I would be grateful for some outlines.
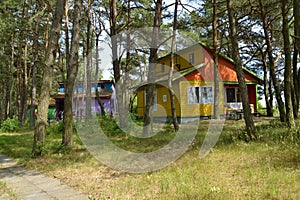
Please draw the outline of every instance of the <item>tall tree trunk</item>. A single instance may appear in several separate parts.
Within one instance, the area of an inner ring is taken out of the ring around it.
[[[20,35],[18,47],[17,68],[17,98],[16,100],[18,119],[20,123],[22,122],[23,112],[23,104],[24,106],[23,99],[24,99],[23,96],[23,76],[22,61],[23,51],[22,46],[23,46],[22,42],[23,38],[23,33]]]
[[[11,118],[12,118],[14,114],[13,111],[13,97],[15,81],[13,76],[14,60],[14,56],[15,52],[14,47],[14,41],[13,43],[14,37],[12,37],[11,53],[11,57],[10,72],[10,81],[11,79],[10,83],[11,83],[9,94],[8,116]]]
[[[219,119],[219,106],[220,102],[219,79],[218,60],[218,52],[219,54],[218,47],[218,39],[217,20],[217,1],[215,0],[213,0],[213,50],[214,68],[214,117],[215,119]]]
[[[22,91],[23,96],[22,101],[24,105],[21,107],[23,108],[22,112],[22,116],[21,127],[23,127],[27,118],[27,113],[28,105],[27,101],[28,97],[28,77],[27,72],[28,64],[27,66],[28,54],[28,45],[27,40],[25,40],[24,57],[24,72],[23,77],[24,75],[23,82],[23,93]]]
[[[0,113],[0,125],[6,118],[6,111],[5,107],[6,101],[7,85],[6,81],[4,80],[0,80],[0,85],[1,83],[2,87],[0,90],[0,110],[1,108]]]
[[[47,121],[48,110],[50,93],[53,73],[53,67],[55,60],[55,54],[56,48],[60,34],[60,32],[65,5],[65,0],[57,0],[53,20],[50,31],[48,47],[46,48],[45,59],[45,63],[43,66],[43,76],[41,90],[38,107],[38,111],[34,134],[33,149],[32,153],[33,157],[41,156],[43,148],[45,144],[45,137]]]
[[[130,97],[129,90],[128,90],[130,78],[129,77],[130,70],[132,67],[131,48],[132,48],[131,27],[131,22],[132,24],[131,17],[131,0],[128,0],[127,3],[127,26],[126,45],[127,45],[126,52],[126,60],[125,64],[123,84],[122,85],[123,89],[122,89],[124,101],[123,100],[124,103],[122,113],[123,111],[122,115],[125,116],[127,116],[128,110],[129,112]],[[127,119],[126,117],[125,117],[126,122],[125,120],[126,125],[128,124]]]
[[[269,62],[270,74],[275,91],[275,95],[278,106],[280,116],[280,120],[281,122],[285,122],[286,120],[286,114],[285,110],[284,103],[281,96],[281,89],[279,84],[279,80],[276,77],[275,68],[276,64],[275,60],[273,56],[272,45],[271,38],[269,32],[270,31],[268,27],[269,27],[268,20],[267,22],[266,14],[262,0],[259,0],[261,16],[263,23],[263,29],[265,37],[267,48],[268,58]]]
[[[101,116],[104,117],[105,115],[105,108],[103,102],[101,100],[98,88],[97,86],[99,77],[99,67],[100,69],[99,62],[99,37],[101,33],[101,29],[100,27],[100,31],[96,33],[96,66],[95,77],[96,93],[96,98],[101,110]]]
[[[171,63],[168,80],[168,85],[170,97],[171,111],[172,121],[175,132],[179,130],[179,127],[176,114],[175,95],[172,86],[173,73],[175,64],[175,53],[176,38],[177,24],[177,20],[178,4],[179,0],[175,0],[174,16],[173,23],[173,31],[171,45]]]
[[[273,117],[273,110],[272,105],[270,99],[271,101],[272,92],[271,94],[269,88],[271,88],[271,85],[268,85],[272,82],[270,80],[269,82],[268,71],[268,67],[266,59],[266,53],[262,51],[261,52],[263,65],[264,73],[264,85],[263,83],[264,90],[264,94],[266,105],[267,112],[267,116],[272,117]]]
[[[70,46],[69,29],[69,5],[68,1],[66,1],[65,8],[65,36],[66,53],[65,57],[66,55],[66,66],[68,66],[70,57]],[[62,73],[62,74],[64,78],[64,73]],[[75,20],[75,17],[74,18]]]
[[[284,93],[285,99],[286,117],[286,121],[288,126],[291,127],[295,126],[293,111],[292,98],[292,72],[291,51],[290,47],[289,26],[289,22],[288,15],[289,7],[288,9],[289,3],[289,1],[285,0],[281,0],[282,6],[282,15],[283,19],[282,23],[283,23],[282,31],[284,42],[285,63],[284,80]]]
[[[35,28],[35,35],[33,47],[34,49],[33,58],[34,62],[32,72],[32,83],[31,98],[30,117],[30,127],[34,127],[35,116],[36,102],[37,81],[37,76],[38,60],[38,56],[39,50],[38,52],[39,46],[39,33],[40,15],[37,15],[36,19]],[[39,12],[40,8],[40,0],[36,1],[37,5],[36,12]]]
[[[162,10],[162,0],[157,0],[156,3],[155,14],[154,18],[152,36],[151,43],[149,60],[148,79],[148,84],[146,90],[146,104],[144,114],[144,120],[143,135],[147,136],[148,134],[149,136],[152,131],[152,127],[153,123],[152,118],[152,113],[154,102],[154,92],[156,87],[155,80],[155,76],[156,64],[158,55],[157,55],[160,31]]]
[[[65,87],[64,112],[64,119],[63,117],[64,130],[62,139],[62,143],[64,146],[68,146],[72,144],[73,124],[73,116],[72,112],[73,102],[73,92],[74,86],[78,71],[79,61],[78,50],[79,52],[80,30],[80,22],[81,18],[82,0],[75,0],[74,10],[73,17],[73,25],[71,43],[70,56],[68,60],[67,67],[67,77],[65,83]]]
[[[112,49],[113,67],[114,77],[116,84],[116,91],[118,110],[119,117],[120,127],[124,128],[127,127],[127,116],[123,114],[125,109],[124,104],[123,92],[122,89],[121,76],[120,61],[118,55],[118,49],[117,37],[118,31],[117,18],[118,14],[117,9],[117,2],[116,0],[112,0],[111,2],[110,9],[110,33]]]
[[[235,19],[231,0],[227,0],[227,8],[229,21],[230,31],[229,35],[231,40],[232,48],[233,59],[235,63],[235,66],[239,84],[239,88],[241,93],[242,99],[243,108],[245,120],[247,134],[250,140],[253,140],[257,138],[255,125],[254,124],[253,118],[250,107],[248,93],[247,86],[245,83],[244,73],[242,67],[242,62],[239,53],[238,37],[236,27],[236,19]]]
[[[91,40],[90,41],[91,35],[91,31],[90,33],[91,27],[91,22],[90,15],[92,4],[91,0],[88,0],[88,4],[87,19],[87,34],[86,53],[86,75],[87,79],[86,98],[86,117],[89,118],[92,116],[92,98],[91,94],[92,82],[91,72],[92,74],[92,67],[90,61],[91,54],[90,56],[91,44],[90,46]]]

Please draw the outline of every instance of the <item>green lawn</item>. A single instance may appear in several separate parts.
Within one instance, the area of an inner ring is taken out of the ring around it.
[[[30,158],[33,136],[32,132],[24,131],[16,133],[0,133],[0,152],[16,158],[19,162],[24,163],[27,168],[34,169],[45,173],[50,176],[58,178],[65,183],[91,195],[91,199],[214,199],[300,199],[300,135],[299,128],[292,130],[286,128],[275,119],[256,122],[259,134],[259,141],[247,143],[243,141],[244,136],[243,121],[227,121],[219,141],[211,153],[202,160],[197,156],[208,126],[208,120],[202,123],[193,145],[181,158],[159,171],[139,174],[131,174],[113,170],[103,165],[87,152],[76,135],[73,148],[60,148],[60,134],[49,131],[44,156],[35,160]],[[107,132],[113,141],[120,146],[139,151],[142,146],[147,146],[147,151],[158,148],[174,137],[174,133],[170,133],[169,127],[152,139],[142,141],[123,134],[116,129],[112,130],[113,124],[106,122]]]

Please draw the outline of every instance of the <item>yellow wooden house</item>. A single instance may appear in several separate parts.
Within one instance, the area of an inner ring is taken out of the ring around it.
[[[214,70],[213,53],[211,49],[200,43],[198,43],[175,53],[175,70],[172,81],[172,86],[175,96],[176,114],[179,122],[184,122],[201,118],[213,116],[214,110]],[[241,97],[238,86],[238,81],[233,61],[226,57],[220,55],[218,59],[219,81],[219,115],[225,115],[227,110],[236,110],[241,112],[242,108]],[[169,91],[167,84],[170,65],[170,54],[158,59],[158,63],[156,66],[156,88],[154,97],[153,118],[159,121],[164,121],[171,117],[171,108]],[[253,112],[257,111],[257,85],[261,82],[261,78],[253,72],[243,67],[244,71],[245,81],[247,85],[250,104]],[[143,117],[146,103],[145,99],[146,88],[147,84],[141,84],[137,90],[138,116]]]

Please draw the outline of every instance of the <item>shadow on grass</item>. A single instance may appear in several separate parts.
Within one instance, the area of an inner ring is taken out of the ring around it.
[[[33,138],[33,134],[28,134],[27,132],[24,134],[20,133],[15,134],[13,133],[1,133],[0,136],[0,149],[1,153],[14,158],[17,159],[18,162],[22,162],[27,160],[30,159],[31,155],[32,144]]]

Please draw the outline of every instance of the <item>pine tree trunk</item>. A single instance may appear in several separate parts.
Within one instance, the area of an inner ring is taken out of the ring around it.
[[[121,74],[120,63],[118,55],[118,47],[117,38],[118,30],[117,19],[118,15],[117,8],[117,2],[116,0],[112,0],[111,2],[110,9],[110,33],[112,49],[112,54],[113,62],[112,60],[113,66],[114,78],[116,83],[116,87],[117,105],[120,127],[123,128],[127,127],[127,116],[123,114],[125,109],[124,104],[124,100],[122,88]]]
[[[269,93],[269,88],[272,86],[268,84],[272,82],[270,81],[269,80],[268,73],[268,69],[266,59],[266,55],[265,53],[261,51],[260,53],[262,54],[262,58],[264,73],[264,85],[263,83],[264,90],[264,94],[266,105],[267,112],[267,116],[272,117],[273,117],[273,112],[272,105],[270,101],[270,96],[272,96],[272,93]]]
[[[80,33],[80,25],[82,5],[81,0],[75,0],[74,10],[73,17],[73,25],[71,43],[70,56],[67,65],[67,78],[65,82],[66,87],[64,105],[64,116],[63,121],[64,127],[64,131],[62,139],[62,144],[65,146],[69,146],[72,144],[73,126],[73,115],[72,111],[73,105],[73,94],[74,86],[78,71],[79,63],[78,64],[79,58],[78,53],[79,49]]]
[[[177,22],[177,18],[178,4],[179,0],[175,0],[174,16],[173,25],[173,31],[171,49],[171,64],[169,73],[168,84],[169,92],[170,96],[171,112],[173,126],[175,131],[179,131],[179,127],[176,114],[175,95],[172,86],[173,73],[175,64],[175,56],[174,56],[176,40]]]
[[[229,20],[230,32],[229,34],[230,36],[232,47],[232,52],[233,56],[232,57],[235,63],[235,67],[238,79],[240,92],[241,92],[243,108],[245,120],[247,134],[249,138],[249,140],[253,140],[257,139],[256,130],[254,123],[252,114],[250,108],[248,93],[247,86],[245,82],[244,73],[242,67],[242,62],[239,54],[238,37],[237,38],[236,22],[232,6],[232,2],[231,0],[227,0],[227,8]]]
[[[11,57],[10,74],[10,84],[11,82],[10,87],[9,94],[8,111],[8,115],[11,119],[12,118],[14,114],[13,111],[13,94],[14,90],[15,82],[13,75],[14,61],[14,56],[15,52],[14,49],[14,45],[12,41],[11,50]],[[13,42],[13,37],[12,40]]]
[[[218,39],[217,20],[217,5],[216,0],[213,0],[213,50],[214,68],[214,118],[216,119],[220,119],[219,112],[220,97],[219,84],[219,79],[218,60]]]
[[[105,115],[105,110],[103,102],[101,100],[98,88],[97,86],[99,74],[99,66],[100,68],[99,63],[99,37],[101,33],[101,31],[97,33],[96,34],[96,66],[95,77],[96,93],[96,98],[101,110],[101,116],[104,117]]]
[[[156,3],[155,13],[153,26],[152,39],[151,43],[149,60],[148,79],[148,84],[146,90],[146,105],[144,113],[144,118],[143,135],[147,136],[151,134],[152,130],[153,121],[152,120],[152,113],[154,102],[154,92],[156,87],[155,82],[155,74],[157,58],[157,54],[159,39],[160,27],[161,23],[162,5],[162,0],[157,0]]]
[[[55,60],[55,54],[56,48],[60,34],[61,25],[64,12],[65,4],[65,0],[56,0],[56,6],[53,21],[51,26],[48,45],[46,49],[45,58],[45,62],[43,68],[43,77],[42,81],[40,99],[39,97],[38,111],[36,123],[34,132],[34,136],[32,156],[37,157],[41,155],[43,148],[45,144],[45,139],[47,120],[49,101],[53,72],[53,67]]]
[[[37,81],[37,77],[38,59],[39,35],[39,28],[40,18],[39,14],[36,18],[35,31],[35,35],[33,47],[34,47],[33,59],[34,61],[32,72],[32,83],[31,98],[30,117],[30,127],[34,127],[35,117],[36,101]],[[37,11],[38,13],[40,9],[40,5],[38,0],[37,2]]]
[[[91,46],[90,48],[91,38],[91,34],[90,32],[91,28],[91,24],[90,15],[92,3],[91,0],[88,0],[88,4],[87,21],[88,19],[87,26],[87,34],[86,53],[86,75],[87,79],[86,98],[86,116],[87,118],[91,118],[92,114],[92,98],[91,93],[92,83],[92,78],[91,74],[92,72],[92,68],[90,60],[91,56],[90,54]]]
[[[291,52],[290,45],[289,30],[289,26],[288,11],[289,11],[288,7],[289,1],[285,0],[281,0],[282,6],[282,15],[283,19],[282,23],[283,23],[282,31],[284,42],[285,63],[284,82],[284,92],[285,100],[286,116],[286,120],[287,124],[290,128],[295,126],[293,110],[292,99],[292,71]]]

